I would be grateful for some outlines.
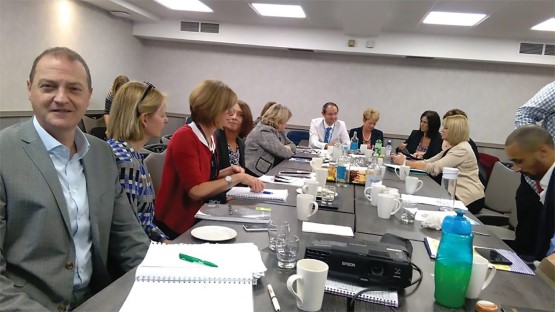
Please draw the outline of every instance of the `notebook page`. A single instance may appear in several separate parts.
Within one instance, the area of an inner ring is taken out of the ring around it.
[[[234,187],[228,191],[226,195],[231,197],[245,199],[254,199],[272,201],[279,201],[286,202],[288,195],[288,191],[285,189],[265,189],[264,192],[258,193],[252,192],[249,187]]]
[[[395,307],[399,307],[398,299],[398,295],[396,291],[382,290],[384,291],[370,291],[363,294],[359,296],[359,300],[391,306]],[[345,282],[330,278],[328,278],[325,285],[325,290],[326,292],[342,296],[348,297],[352,296],[365,288],[357,285],[350,284]]]
[[[254,310],[253,299],[253,292],[251,284],[199,283],[178,283],[156,282],[135,282],[124,304],[120,310],[121,312],[152,311],[162,311],[166,312],[177,311],[193,311],[218,312],[222,311],[231,312],[248,312]]]

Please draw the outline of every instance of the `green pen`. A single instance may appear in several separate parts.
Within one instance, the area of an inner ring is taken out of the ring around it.
[[[179,257],[180,259],[186,261],[196,263],[200,263],[210,267],[217,267],[219,266],[211,262],[204,260],[191,256],[181,253],[180,252]]]

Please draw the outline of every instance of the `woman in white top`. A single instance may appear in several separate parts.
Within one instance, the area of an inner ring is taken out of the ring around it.
[[[446,117],[443,121],[443,128],[441,132],[442,139],[447,141],[452,147],[439,153],[430,159],[419,161],[407,161],[404,155],[391,156],[396,164],[401,164],[405,163],[412,168],[424,170],[430,175],[435,176],[441,173],[444,167],[451,167],[459,169],[459,175],[457,180],[456,197],[464,203],[473,214],[477,213],[484,207],[484,187],[479,179],[479,173],[477,161],[471,146],[468,142],[469,138],[469,128],[467,118],[461,115]]]

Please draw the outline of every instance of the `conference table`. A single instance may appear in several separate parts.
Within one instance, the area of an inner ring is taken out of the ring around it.
[[[413,247],[412,262],[422,270],[423,274],[421,283],[398,291],[400,307],[396,308],[356,300],[355,311],[475,311],[476,300],[466,300],[465,306],[457,310],[446,308],[434,302],[434,262],[430,257],[423,241],[425,236],[440,239],[440,231],[422,228],[419,220],[411,224],[400,223],[400,212],[387,220],[378,218],[376,210],[364,196],[364,185],[349,185],[344,188],[337,188],[338,195],[334,204],[340,208],[336,210],[320,210],[310,218],[310,222],[347,226],[354,229],[355,239],[376,242],[387,232],[409,239]],[[296,301],[286,288],[287,278],[296,272],[295,269],[278,269],[275,253],[268,249],[268,234],[264,232],[245,232],[240,223],[202,220],[176,239],[173,243],[205,243],[191,236],[191,229],[208,225],[223,225],[235,230],[239,234],[225,244],[253,242],[259,249],[262,260],[267,268],[265,274],[253,288],[254,311],[274,311],[266,286],[271,284],[279,301],[282,311],[300,311],[296,306]],[[527,275],[498,270],[490,285],[481,294],[479,299],[491,301],[499,306],[514,307],[550,311],[555,310],[555,293],[539,276]],[[271,208],[271,219],[278,221],[286,221],[290,224],[292,233],[299,236],[301,242],[299,259],[303,257],[306,243],[316,239],[335,240],[339,236],[302,232],[302,222],[297,220],[295,203],[297,187],[280,184],[266,183],[269,189],[287,189],[289,194],[285,203],[265,202],[263,206]],[[117,311],[121,307],[133,285],[135,270],[132,270],[80,306],[76,311]],[[478,224],[473,226],[473,230],[490,236],[475,235],[473,245],[511,250],[504,242],[489,232],[485,226]],[[445,191],[427,175],[417,175],[424,183],[422,188],[414,195],[440,197]],[[324,297],[322,311],[347,311],[347,298],[326,293]],[[273,175],[284,169],[294,169],[311,170],[307,162],[285,161],[270,171],[267,175]],[[404,183],[392,172],[386,171],[383,182],[386,186],[397,188],[404,194]],[[418,210],[439,210],[434,206],[418,204]],[[252,204],[257,202],[246,200],[232,200],[233,204]],[[413,270],[413,280],[418,279],[419,273]],[[162,298],[150,298],[150,300],[165,300]],[[478,220],[470,214],[466,213],[471,219]]]

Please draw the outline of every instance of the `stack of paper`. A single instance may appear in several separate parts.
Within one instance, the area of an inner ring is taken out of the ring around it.
[[[275,189],[266,189],[262,192],[258,193],[252,192],[249,187],[234,187],[228,191],[226,195],[233,198],[242,199],[254,199],[266,201],[277,201],[286,202],[288,195],[288,191],[285,189],[281,190]]]
[[[195,218],[209,220],[248,223],[269,223],[271,215],[271,208],[265,207],[261,205],[246,206],[242,205],[220,204],[204,204],[195,215]]]

